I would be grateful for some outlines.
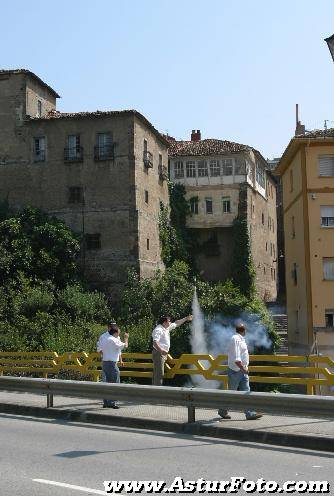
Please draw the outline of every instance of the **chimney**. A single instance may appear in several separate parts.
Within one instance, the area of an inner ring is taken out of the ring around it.
[[[201,140],[201,131],[199,130],[195,131],[197,130],[192,130],[191,137],[191,141],[192,141],[196,142]]]

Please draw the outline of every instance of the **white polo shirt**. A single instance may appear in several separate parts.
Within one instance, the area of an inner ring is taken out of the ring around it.
[[[229,346],[228,353],[228,367],[235,371],[239,371],[240,369],[235,362],[240,360],[244,367],[248,367],[249,363],[249,355],[248,351],[247,344],[244,337],[238,333],[237,333],[232,336]]]
[[[164,351],[168,353],[170,348],[170,332],[176,328],[178,326],[174,323],[171,323],[168,328],[166,328],[162,325],[157,325],[152,332],[153,346],[155,349],[154,342],[155,341],[157,341],[159,345]]]
[[[106,336],[106,333],[102,335],[104,337],[99,339],[98,347],[98,351],[102,351],[102,361],[112,361],[116,362],[120,360],[119,359],[121,352],[125,346],[125,343],[122,342],[119,337],[111,336],[113,335]]]

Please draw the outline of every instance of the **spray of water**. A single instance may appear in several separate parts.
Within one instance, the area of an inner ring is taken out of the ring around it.
[[[191,330],[191,345],[192,353],[197,354],[210,354],[215,357],[220,354],[227,354],[228,349],[231,338],[235,332],[235,326],[238,321],[245,323],[247,328],[246,340],[250,353],[254,352],[255,347],[262,347],[268,349],[271,347],[272,343],[269,337],[266,329],[261,322],[258,315],[244,312],[237,318],[227,318],[221,315],[217,315],[212,321],[205,321],[204,316],[200,308],[196,290],[195,288],[192,306],[193,318]],[[219,387],[219,381],[206,380],[201,376],[195,375],[190,377],[195,386],[209,388],[215,388]]]

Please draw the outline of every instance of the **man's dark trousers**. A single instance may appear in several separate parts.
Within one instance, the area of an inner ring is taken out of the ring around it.
[[[103,361],[102,364],[102,372],[103,370],[102,378],[103,382],[112,383],[120,383],[120,374],[119,369],[117,365],[117,362],[111,361]],[[113,406],[117,403],[113,400],[107,399],[103,399],[103,404],[106,406]]]

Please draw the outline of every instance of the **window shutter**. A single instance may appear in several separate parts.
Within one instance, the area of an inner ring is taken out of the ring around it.
[[[321,206],[321,217],[334,217],[334,206]]]
[[[334,155],[322,155],[318,157],[319,171],[319,176],[334,176]]]
[[[334,258],[324,258],[323,261],[324,279],[329,280],[334,280]]]

